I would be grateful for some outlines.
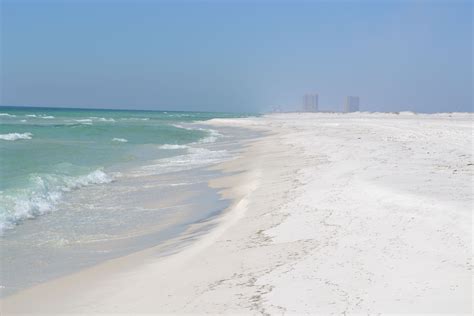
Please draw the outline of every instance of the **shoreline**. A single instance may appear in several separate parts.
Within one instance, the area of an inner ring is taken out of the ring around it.
[[[208,187],[207,180],[221,175],[219,171],[210,170],[209,166],[226,159],[232,159],[234,151],[239,150],[238,139],[250,139],[256,135],[238,129],[220,128],[225,137],[215,130],[206,128],[200,122],[191,124],[183,123],[181,129],[206,131],[206,135],[199,141],[169,148],[165,146],[155,160],[122,166],[114,164],[104,171],[108,174],[115,174],[113,182],[82,187],[64,193],[59,201],[57,210],[19,224],[2,236],[0,242],[0,252],[2,253],[0,279],[0,297],[5,297],[33,286],[59,278],[88,268],[109,260],[120,257],[161,244],[168,240],[172,240],[184,233],[189,226],[200,222],[203,230],[211,228],[210,219],[218,215],[231,203],[221,198],[216,189]]]
[[[468,254],[472,249],[472,216],[471,212],[472,144],[467,137],[472,133],[472,115],[453,118],[424,115],[380,115],[282,114],[256,118],[211,120],[208,125],[235,126],[265,131],[265,135],[246,144],[239,158],[221,163],[216,167],[226,175],[210,181],[210,186],[219,189],[222,197],[232,199],[231,207],[215,220],[215,227],[177,253],[156,259],[156,247],[103,263],[88,270],[37,286],[2,300],[3,313],[121,313],[353,313],[434,312],[467,313],[471,312],[471,285],[472,260]]]
[[[223,165],[233,165],[237,157],[208,167],[210,171],[217,171],[223,175],[209,180],[208,184],[211,189],[218,190],[222,199],[231,201],[229,206],[217,215],[208,219],[203,223],[198,222],[190,225],[186,231],[178,236],[158,245],[123,256],[105,261],[88,268],[24,289],[18,292],[0,299],[0,310],[7,314],[25,313],[29,314],[68,313],[76,313],[99,314],[119,311],[106,311],[82,310],[81,304],[75,306],[74,302],[67,298],[80,298],[85,293],[92,289],[101,287],[116,276],[127,277],[127,274],[134,273],[136,268],[145,269],[151,265],[159,265],[160,270],[176,271],[181,265],[210,245],[226,230],[240,218],[245,209],[246,201],[241,199],[242,192],[238,192],[243,189],[232,180],[233,188],[224,188],[230,183],[228,179],[243,176],[231,174],[240,172],[239,168],[229,167]],[[243,143],[253,143],[255,139],[242,139]],[[244,150],[245,144],[240,144],[237,155]],[[59,305],[57,301],[58,296],[62,298]],[[26,306],[23,302],[30,302]],[[74,309],[69,311],[70,306]]]

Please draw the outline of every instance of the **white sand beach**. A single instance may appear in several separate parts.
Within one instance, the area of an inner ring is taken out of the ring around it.
[[[233,204],[217,221],[213,229],[173,255],[158,257],[159,248],[153,248],[101,264],[89,269],[24,290],[1,301],[1,314],[28,313],[36,314],[189,313],[246,314],[413,313],[472,314],[472,298],[473,123],[473,114],[368,114],[292,113],[240,119],[215,119],[207,122],[217,129],[222,125],[262,130],[265,136],[246,143],[238,158],[220,164],[217,168],[226,171],[227,176],[211,181],[210,185],[221,189],[222,196],[233,199]]]

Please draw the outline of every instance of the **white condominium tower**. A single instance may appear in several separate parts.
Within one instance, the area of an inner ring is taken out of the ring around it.
[[[317,112],[318,110],[318,94],[306,94],[304,95],[303,104],[303,110],[306,112]]]
[[[347,96],[346,101],[345,107],[344,108],[344,112],[354,112],[359,111],[359,100],[360,100],[358,96]]]

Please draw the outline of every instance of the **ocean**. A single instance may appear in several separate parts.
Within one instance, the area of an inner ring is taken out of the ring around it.
[[[246,132],[233,130],[217,130],[205,126],[205,121],[214,118],[244,117],[249,115],[220,113],[113,110],[13,107],[0,107],[0,220],[1,278],[2,296],[105,260],[157,245],[189,229],[192,224],[204,222],[224,209],[229,203],[221,199],[218,193],[207,186],[207,180],[218,175],[206,167],[232,157],[232,151],[236,150],[236,140],[254,137]]]

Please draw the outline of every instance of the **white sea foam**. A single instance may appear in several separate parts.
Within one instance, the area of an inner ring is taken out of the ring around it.
[[[11,117],[16,117],[16,115],[14,115],[6,113],[0,113],[0,116]]]
[[[177,128],[189,130],[195,130],[198,128],[193,128],[184,126],[179,124],[173,124],[171,125]]]
[[[173,183],[169,185],[173,187],[176,186],[182,186],[191,185],[194,183],[188,182],[184,182],[180,183]]]
[[[204,138],[203,138],[197,142],[200,143],[211,143],[215,142],[218,138],[224,136],[221,134],[216,130],[212,129],[208,129],[197,127],[189,127],[178,124],[172,124],[172,126],[183,129],[190,130],[196,130],[205,132],[209,135]]]
[[[90,119],[79,119],[74,121],[77,121],[75,122],[84,123],[90,123],[93,121]]]
[[[216,141],[219,137],[222,137],[222,134],[221,134],[215,130],[211,129],[205,129],[209,134],[210,135],[204,138],[199,141],[201,143],[212,143]]]
[[[55,117],[50,115],[40,114],[39,115],[33,114],[28,114],[24,116],[29,117],[35,118],[50,119],[54,119]]]
[[[9,133],[7,134],[0,134],[0,139],[3,140],[9,141],[24,140],[32,139],[33,134],[31,133]]]
[[[161,166],[177,167],[193,167],[199,165],[204,165],[220,161],[229,156],[229,153],[225,150],[215,150],[215,151],[204,148],[193,147],[189,147],[188,154],[173,157],[160,160]]]
[[[28,189],[16,190],[7,192],[5,191],[0,191],[0,235],[6,229],[11,228],[23,220],[34,218],[38,216],[55,210],[55,207],[61,198],[64,192],[68,192],[82,187],[95,184],[108,183],[112,181],[112,177],[101,170],[96,170],[88,174],[77,177],[51,174],[39,175],[33,175],[30,180],[32,186]]]
[[[128,140],[123,138],[113,138],[112,141],[117,142],[124,142],[122,143],[128,142]]]
[[[201,144],[214,142],[222,135],[215,130],[196,127],[190,127],[177,124],[173,124],[174,127],[190,130],[197,130],[206,132],[208,135],[197,142],[188,145],[166,144],[159,146],[160,149],[176,150],[177,149],[187,149],[186,154],[155,160],[153,164],[143,166],[132,172],[132,175],[139,176],[165,173],[192,169],[198,167],[204,166],[226,160],[230,158],[229,152],[225,150],[211,150],[206,148],[196,147]]]
[[[185,149],[190,147],[186,145],[169,144],[165,144],[158,147],[161,149],[173,150],[180,149]]]
[[[215,151],[203,148],[192,147],[188,147],[188,152],[187,154],[156,160],[152,164],[140,167],[140,168],[131,174],[136,176],[153,175],[171,172],[187,170],[207,165],[229,159],[230,156],[227,150],[219,150]]]
[[[108,122],[115,122],[115,119],[111,118],[99,118],[99,121]]]

